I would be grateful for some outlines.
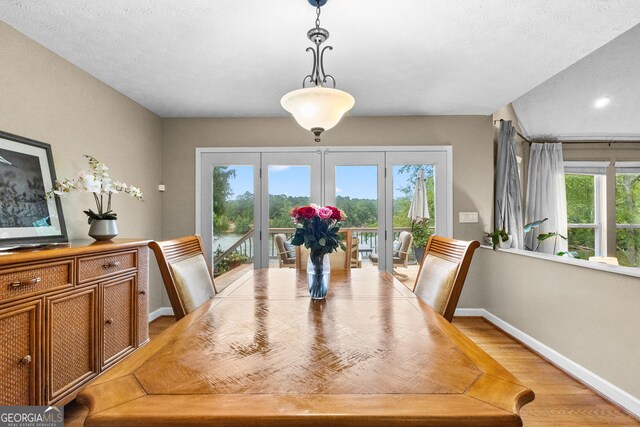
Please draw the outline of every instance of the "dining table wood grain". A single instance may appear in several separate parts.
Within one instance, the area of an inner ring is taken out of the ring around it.
[[[533,392],[391,275],[370,268],[331,272],[331,285],[326,300],[311,300],[308,293],[306,274],[292,269],[261,269],[248,272],[202,306],[175,324],[92,383],[78,398],[90,408],[86,426],[158,426],[234,425],[265,426],[284,424],[311,426],[327,425],[336,426],[448,425],[499,426],[522,425],[518,409],[535,398]]]

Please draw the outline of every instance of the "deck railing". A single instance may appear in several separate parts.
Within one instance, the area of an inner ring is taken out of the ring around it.
[[[252,228],[243,235],[238,238],[238,240],[234,243],[226,250],[215,258],[214,259],[214,265],[218,264],[221,261],[232,253],[237,252],[246,256],[250,259],[254,258],[253,257],[253,228]]]
[[[237,252],[246,256],[248,260],[252,260],[254,256],[255,245],[253,239],[253,228],[241,236],[226,250],[214,259],[214,264],[216,264],[227,256],[234,252]],[[359,245],[362,250],[373,252],[377,251],[379,246],[378,241],[379,237],[377,228],[369,227],[352,227],[342,229],[345,230],[350,229],[353,237],[359,238]],[[268,232],[269,246],[269,259],[278,259],[278,252],[274,237],[277,234],[285,234],[286,240],[290,240],[295,231],[292,226],[287,228],[270,228]],[[400,232],[405,231],[411,231],[411,227],[394,227],[392,239],[397,239]]]

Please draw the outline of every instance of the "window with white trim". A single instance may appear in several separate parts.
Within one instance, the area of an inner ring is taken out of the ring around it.
[[[603,162],[578,162],[564,161],[567,208],[568,236],[569,251],[577,252],[579,258],[586,259],[592,256],[604,256],[606,251],[605,213],[606,209],[605,199],[606,169],[608,164]]]
[[[640,267],[640,162],[616,162],[616,195],[615,206],[616,212],[615,216],[616,220],[616,256],[620,265],[629,266]]]

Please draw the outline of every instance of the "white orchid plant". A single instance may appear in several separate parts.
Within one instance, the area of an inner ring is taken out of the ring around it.
[[[53,189],[47,192],[47,197],[62,196],[73,191],[80,191],[92,193],[97,207],[97,213],[90,209],[83,211],[88,217],[89,224],[95,220],[117,220],[117,214],[111,210],[112,194],[125,193],[139,201],[143,201],[143,195],[140,188],[112,179],[109,174],[109,168],[103,163],[91,156],[85,155],[88,160],[90,169],[86,171],[79,172],[78,176],[73,178],[65,178],[61,180],[56,180],[54,184]]]

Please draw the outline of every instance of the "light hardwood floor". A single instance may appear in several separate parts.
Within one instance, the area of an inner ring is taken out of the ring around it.
[[[536,399],[521,410],[524,426],[640,426],[640,422],[597,395],[587,387],[576,381],[554,366],[513,339],[484,319],[473,317],[456,317],[452,323],[536,393]],[[65,426],[81,426],[86,416],[86,408],[74,401],[65,406]],[[173,317],[160,317],[150,324],[150,334],[151,340],[176,321]]]
[[[572,378],[524,346],[483,318],[471,317],[454,318],[453,324],[478,345],[513,374],[525,385],[535,392],[535,400],[522,408],[521,414],[524,426],[639,426],[640,421],[636,420],[602,398],[585,386]]]

